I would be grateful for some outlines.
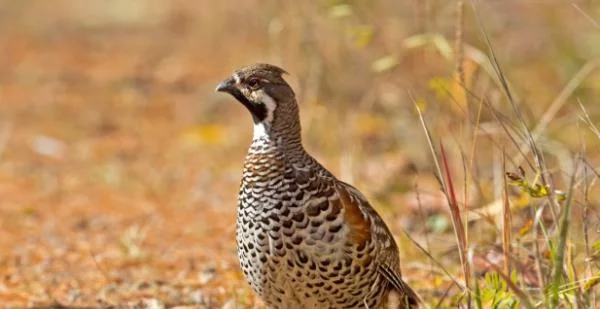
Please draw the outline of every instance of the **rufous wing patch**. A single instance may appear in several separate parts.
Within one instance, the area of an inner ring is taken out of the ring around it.
[[[370,223],[365,216],[359,206],[360,199],[351,197],[349,192],[344,187],[337,187],[336,190],[339,197],[339,202],[344,210],[344,221],[349,227],[350,231],[347,239],[354,244],[362,244],[371,239],[371,228]]]

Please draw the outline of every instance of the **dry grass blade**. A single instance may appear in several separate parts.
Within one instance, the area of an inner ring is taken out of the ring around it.
[[[579,117],[586,123],[586,124],[593,133],[600,139],[600,131],[593,122],[589,114],[579,99],[577,101],[580,108],[583,114],[584,115]]]
[[[565,87],[561,90],[560,94],[556,97],[542,116],[540,120],[531,133],[533,140],[537,140],[557,114],[560,109],[566,104],[568,99],[588,76],[590,76],[600,65],[600,59],[596,59],[586,63],[582,67],[569,81]],[[519,145],[520,149],[524,149],[522,153],[527,154],[530,150],[531,145],[523,144]],[[524,158],[523,156],[516,158],[517,166],[521,163]]]
[[[429,258],[435,265],[439,267],[446,276],[458,287],[462,289],[464,289],[464,288],[449,272],[443,265],[432,256],[430,252],[429,252],[410,236],[411,235],[404,230],[403,231],[407,238]]]
[[[588,184],[588,165],[586,164],[583,168],[583,174],[584,184],[583,188],[584,206],[582,215],[583,227],[582,225],[583,232],[586,260],[585,258],[586,268],[586,273],[588,277],[593,277],[592,262],[591,256],[592,254],[590,247],[589,227],[590,205],[589,192],[590,188],[590,184]],[[591,305],[595,308],[596,306],[595,295],[590,288],[585,292],[584,296]]]
[[[479,17],[478,12],[472,0],[471,1],[472,7],[475,14],[476,20],[483,36],[486,44],[490,53],[490,57],[492,65],[504,91],[504,93],[507,97],[508,101],[512,104],[518,117],[522,124],[525,124],[524,119],[520,111],[516,106],[516,103],[508,85],[508,82],[500,66],[494,50],[488,35]]]
[[[542,256],[542,251],[538,239],[538,225],[544,232],[544,239],[547,245],[549,241],[547,234],[545,232],[545,227],[543,224],[542,220],[541,220],[544,208],[541,207],[536,210],[532,209],[534,221],[532,231],[533,246],[535,259],[534,260],[536,268],[536,272],[540,286],[545,290],[547,281],[543,266],[544,260]],[[547,293],[541,292],[546,299]]]
[[[429,129],[426,123],[421,110],[411,93],[409,95],[414,105],[419,116],[419,119],[427,139],[428,144],[437,173],[437,177],[441,184],[443,190],[446,191],[446,184],[442,172],[438,158],[438,154],[433,145],[433,140]]]
[[[468,102],[469,97],[464,89],[467,88],[464,64],[465,59],[464,52],[464,0],[459,0],[456,4],[456,14],[455,37],[454,47],[455,73],[459,81],[458,85],[462,88],[460,92],[455,94],[461,97],[457,98],[454,98],[455,103],[462,102],[462,104],[458,104],[464,113],[469,113]]]
[[[477,117],[474,121],[469,117],[465,117],[472,125],[480,131],[486,134],[490,140],[494,141],[492,145],[499,150],[503,150],[505,146],[502,146],[492,138],[490,136],[491,134],[484,128],[479,125],[481,118],[481,113],[483,109],[483,105],[485,105],[500,125],[508,138],[512,142],[519,153],[524,157],[526,162],[531,169],[535,169],[533,164],[528,160],[522,149],[520,149],[521,145],[517,140],[514,135],[521,139],[524,138],[509,118],[502,114],[483,97],[477,95],[467,88],[459,81],[455,81],[460,84],[463,90],[469,97],[479,101],[479,105]],[[458,102],[453,98],[450,90],[446,89],[446,94],[451,97],[454,103],[459,106]],[[471,170],[473,156],[471,155],[469,163],[469,167]],[[518,166],[514,160],[510,158],[514,166]],[[474,131],[473,135],[476,136],[478,133]],[[472,147],[475,147],[475,140]]]
[[[477,128],[473,131],[471,143],[471,147],[469,157],[468,166],[469,170],[473,170],[475,154],[476,152],[476,148],[478,140],[477,137],[478,137],[477,130],[480,126],[481,118],[481,114],[483,107],[483,99],[479,99],[479,105],[477,113],[477,116],[473,127]]]
[[[553,188],[546,166],[544,158],[542,153],[536,145],[536,140],[530,130],[520,109],[511,92],[505,75],[502,70],[499,62],[490,39],[485,28],[484,28],[473,0],[471,0],[472,7],[475,14],[475,18],[477,22],[489,51],[493,66],[501,83],[503,91],[517,118],[522,127],[523,132],[526,134],[527,142],[534,156],[538,170],[539,168],[542,185]],[[550,209],[556,221],[556,212],[558,208],[553,190],[549,190],[548,199],[551,206]]]
[[[506,177],[503,177],[503,223],[502,228],[503,240],[502,244],[504,257],[504,272],[510,275],[511,271],[511,213],[507,179],[506,181]],[[502,156],[502,162],[503,174],[506,174],[506,155],[503,151]]]
[[[465,279],[465,288],[468,292],[470,280],[470,268],[466,256],[467,241],[462,220],[460,215],[460,211],[453,186],[446,155],[441,144],[442,157],[444,165],[445,174],[443,173],[438,159],[438,155],[433,145],[433,141],[429,130],[419,106],[415,102],[415,106],[417,110],[421,123],[427,138],[428,143],[438,175],[438,180],[439,180],[450,207],[452,215],[452,220],[458,245],[461,262]]]
[[[522,143],[519,143],[516,138],[515,135],[520,139],[524,139],[522,133],[518,130],[514,124],[509,121],[507,117],[503,115],[495,108],[488,102],[484,100],[484,102],[494,118],[501,127],[505,133],[508,138],[515,147],[517,151],[525,161],[531,169],[535,169],[534,165],[528,160],[525,152],[522,148]],[[516,160],[512,160],[513,166],[519,166],[520,164]]]
[[[572,6],[580,13],[597,28],[600,29],[600,24],[595,20],[587,13],[582,9],[581,9],[579,5],[575,3],[572,3]]]
[[[574,262],[575,258],[575,250],[573,250],[573,246],[570,246],[568,252],[568,256],[567,265],[569,273],[569,283],[573,285],[572,290],[574,294],[576,302],[575,301],[576,307],[574,308],[585,308],[583,300],[583,288],[577,283],[580,282],[578,272],[576,266]],[[565,293],[563,290],[561,293]]]
[[[595,169],[591,162],[585,158],[583,158],[583,160],[586,165],[589,169],[589,170],[593,172],[596,177],[600,178],[600,172]]]
[[[553,263],[553,281],[551,285],[551,294],[550,305],[553,309],[557,307],[559,298],[559,292],[564,270],[564,258],[568,232],[570,224],[572,200],[577,172],[582,161],[582,155],[580,155],[577,160],[571,177],[570,184],[561,218],[560,217],[558,242]]]
[[[449,285],[448,288],[447,288],[439,299],[437,303],[433,308],[436,309],[441,308],[442,304],[448,295],[453,286],[454,285]]]
[[[461,217],[460,210],[456,196],[452,178],[446,154],[442,143],[440,143],[440,148],[445,175],[444,174],[447,186],[445,192],[452,216],[452,221],[458,245],[460,258],[465,280],[465,284],[468,289],[470,286],[470,275],[471,277],[470,267],[467,258],[467,249],[468,245],[465,231],[463,221]]]

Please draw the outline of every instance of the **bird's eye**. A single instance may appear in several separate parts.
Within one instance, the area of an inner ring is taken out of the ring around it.
[[[258,79],[254,78],[248,81],[248,87],[249,85],[250,89],[255,90],[259,88],[260,83]]]

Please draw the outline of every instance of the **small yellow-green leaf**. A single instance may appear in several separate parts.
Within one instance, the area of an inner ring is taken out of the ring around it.
[[[593,250],[595,250],[600,251],[600,241],[597,241],[593,243],[592,246]]]
[[[429,82],[429,89],[430,89],[435,92],[435,93],[439,100],[440,100],[444,101],[448,99],[449,95],[449,90],[451,85],[451,81],[449,79],[441,77],[435,77],[437,78],[432,78]]]
[[[393,55],[389,55],[382,57],[373,62],[372,66],[372,70],[375,72],[380,73],[385,72],[391,70],[397,66],[398,64],[398,60],[397,56]]]
[[[430,35],[426,34],[418,34],[420,35],[416,35],[406,38],[403,42],[403,44],[404,48],[408,49],[412,49],[420,47],[430,42]]]
[[[440,34],[436,34],[432,36],[432,40],[433,44],[438,50],[443,57],[447,59],[451,59],[453,55],[453,51],[451,46],[447,39],[441,35]]]
[[[360,25],[362,26],[353,27],[351,30],[351,34],[353,38],[354,44],[357,47],[362,48],[367,46],[371,43],[373,36],[374,30],[372,26],[368,25]]]
[[[329,15],[332,17],[337,18],[342,18],[350,16],[353,14],[352,8],[350,5],[342,3],[343,4],[338,4],[331,7],[329,11]]]
[[[584,291],[586,291],[586,292],[593,288],[600,283],[600,273],[598,273],[593,276],[585,280],[584,287]]]

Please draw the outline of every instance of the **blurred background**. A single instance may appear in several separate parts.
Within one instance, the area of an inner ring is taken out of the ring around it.
[[[234,235],[236,201],[243,160],[252,135],[251,116],[229,96],[214,93],[214,86],[237,68],[255,62],[268,62],[284,67],[299,99],[306,148],[337,176],[361,189],[389,224],[400,246],[404,276],[432,306],[455,307],[464,303],[463,291],[453,283],[465,280],[447,201],[436,178],[436,167],[416,106],[421,110],[439,156],[442,143],[467,235],[472,275],[485,293],[484,306],[497,300],[516,301],[515,293],[500,284],[497,273],[511,256],[516,283],[534,299],[543,297],[544,275],[552,267],[553,246],[537,246],[542,229],[550,238],[558,232],[557,213],[542,209],[554,195],[560,200],[572,185],[572,223],[567,244],[573,289],[592,299],[597,280],[596,250],[600,251],[598,218],[600,147],[600,73],[600,5],[599,1],[519,0],[443,1],[439,0],[309,1],[61,0],[0,1],[0,275],[0,303],[9,308],[62,306],[82,308],[116,305],[145,307],[186,306],[193,308],[263,308],[243,279],[237,265]],[[502,250],[505,171],[515,173],[508,190],[512,219],[511,255]],[[523,122],[537,143],[551,181],[549,188],[540,187],[541,171],[529,149]],[[495,68],[484,33],[488,36],[510,90],[512,105]],[[574,173],[578,153],[585,158]],[[430,259],[404,232],[428,252]]]

